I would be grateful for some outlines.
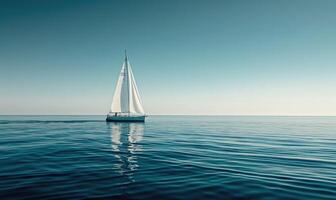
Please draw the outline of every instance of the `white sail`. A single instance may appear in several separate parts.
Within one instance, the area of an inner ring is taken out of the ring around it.
[[[123,64],[118,80],[115,90],[112,103],[110,112],[115,113],[141,114],[144,114],[144,109],[143,109],[141,100],[137,87],[131,68],[130,64],[128,61],[127,56],[125,56],[125,61]]]
[[[130,64],[129,66],[129,71],[130,91],[130,95],[131,99],[130,104],[130,112],[133,113],[143,114],[145,113],[143,108],[141,98],[138,91],[137,87],[132,70]]]
[[[121,70],[116,87],[111,107],[111,112],[121,112],[119,113],[129,112],[129,101],[128,76],[127,67],[125,63],[124,63]]]

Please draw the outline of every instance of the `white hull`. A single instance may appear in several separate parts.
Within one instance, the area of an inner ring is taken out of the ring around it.
[[[107,115],[106,121],[111,122],[144,122],[146,116],[121,116]]]

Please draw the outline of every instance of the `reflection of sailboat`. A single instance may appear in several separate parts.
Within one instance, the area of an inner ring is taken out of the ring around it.
[[[109,128],[111,132],[111,147],[113,152],[113,156],[115,157],[117,161],[114,165],[118,170],[119,173],[128,177],[133,181],[134,172],[139,168],[136,154],[142,151],[142,146],[138,143],[143,139],[144,127],[144,123],[108,123]]]

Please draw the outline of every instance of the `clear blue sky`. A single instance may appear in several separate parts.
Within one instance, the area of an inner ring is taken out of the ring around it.
[[[123,50],[127,49],[146,112],[150,114],[207,114],[288,115],[336,115],[336,1],[301,0],[209,1],[186,0],[176,1],[142,0],[98,1],[59,1],[17,1],[0,1],[0,114],[106,114],[109,109],[115,85],[123,59]]]

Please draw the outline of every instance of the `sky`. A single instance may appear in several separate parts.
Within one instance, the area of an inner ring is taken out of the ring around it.
[[[0,114],[103,114],[109,111],[116,83],[123,60],[125,48],[128,54],[142,99],[146,113],[151,114],[226,115],[336,115],[336,1],[330,0],[228,0],[122,0],[118,1],[108,0],[57,0],[6,1],[0,0]]]

